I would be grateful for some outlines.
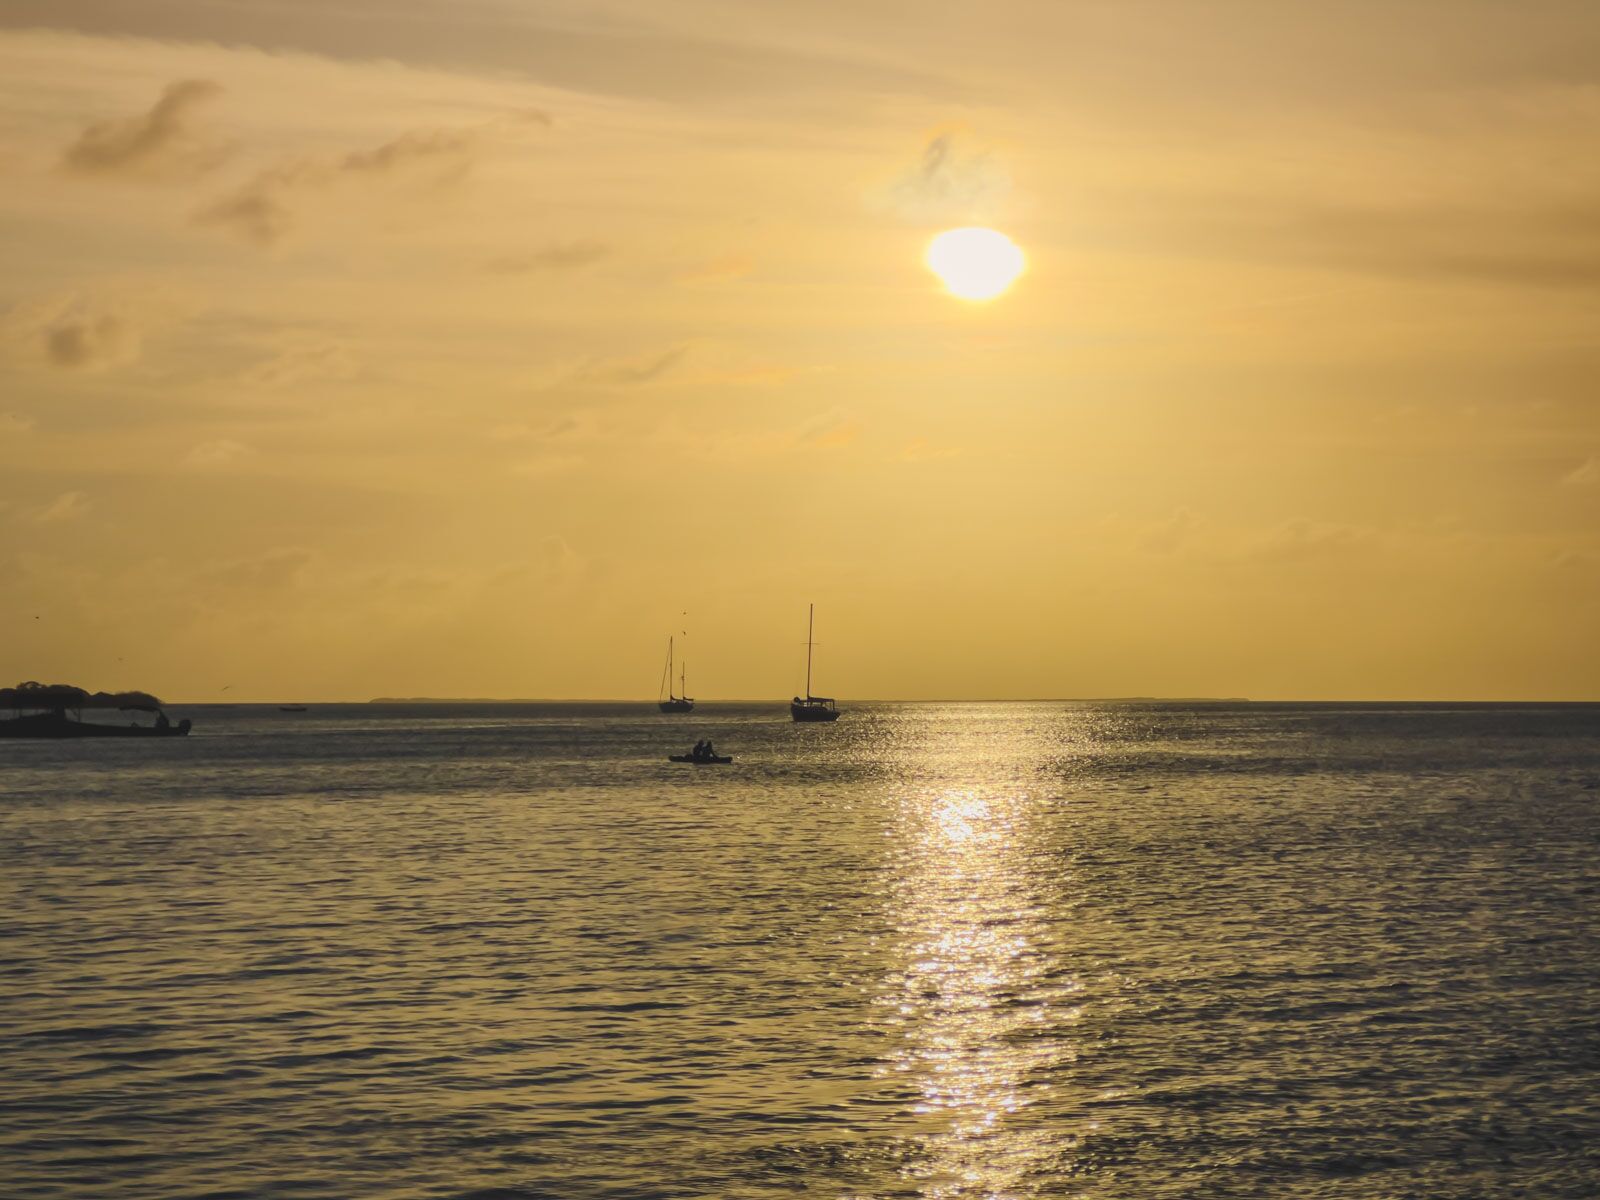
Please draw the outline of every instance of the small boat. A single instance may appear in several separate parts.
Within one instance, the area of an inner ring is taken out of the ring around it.
[[[304,705],[280,705],[277,710],[283,713],[303,713],[308,711],[308,707]]]
[[[727,765],[733,762],[732,756],[722,756],[718,755],[706,756],[697,756],[690,754],[681,754],[677,755],[669,755],[669,761],[677,763],[688,763],[696,765]]]
[[[814,603],[808,609],[807,673],[805,695],[793,697],[790,706],[792,721],[799,723],[833,722],[841,715],[833,698],[813,696],[811,692],[812,660],[814,617]]]
[[[90,694],[83,689],[68,685],[43,685],[31,682],[0,690],[0,709],[9,708],[17,712],[16,716],[0,720],[0,738],[63,739],[105,738],[159,738],[188,736],[192,724],[187,718],[173,725],[154,696],[140,692]],[[83,709],[96,709],[155,713],[154,724],[114,723],[83,720]]]
[[[679,690],[685,694],[677,695],[672,691],[671,671],[673,664],[673,640],[669,635],[669,644],[667,660],[664,672],[662,690],[666,694],[658,702],[658,708],[663,713],[688,713],[694,709],[694,700],[686,695],[686,665],[680,662],[680,679]]]

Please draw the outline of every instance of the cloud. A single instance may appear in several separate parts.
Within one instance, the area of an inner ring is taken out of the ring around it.
[[[898,457],[903,462],[924,462],[945,460],[959,456],[962,452],[959,448],[934,444],[924,437],[917,437],[909,441],[901,450]]]
[[[241,442],[224,438],[201,443],[193,447],[185,457],[185,463],[190,466],[205,469],[214,469],[230,465],[239,459],[254,453],[253,448]]]
[[[175,289],[159,286],[59,293],[20,301],[0,315],[0,349],[15,362],[90,373],[129,365],[140,360],[147,336],[193,315],[196,307],[193,297]]]
[[[1297,519],[1286,522],[1249,543],[1243,550],[1243,556],[1252,560],[1275,562],[1339,558],[1373,549],[1377,541],[1375,530],[1341,523]]]
[[[300,547],[279,547],[249,557],[212,562],[200,570],[196,577],[198,581],[215,587],[255,592],[281,588],[298,582],[315,557],[311,550]]]
[[[43,332],[45,354],[52,364],[63,368],[96,370],[137,361],[141,350],[142,341],[139,331],[125,318],[112,312],[90,313],[79,312],[66,315]]]
[[[538,426],[525,423],[502,424],[491,430],[489,435],[493,440],[501,442],[515,442],[528,440],[569,438],[583,431],[586,426],[576,416],[564,415]]]
[[[213,167],[226,155],[226,149],[199,139],[189,124],[194,110],[223,92],[221,86],[207,79],[187,79],[168,84],[150,110],[134,117],[98,122],[86,128],[63,155],[62,163],[68,170],[86,174],[194,174]]]
[[[270,357],[254,364],[241,374],[242,382],[256,387],[279,388],[321,381],[348,381],[361,375],[361,364],[349,347],[335,340],[311,339],[291,342],[282,346]]]
[[[1143,224],[1138,235],[1145,246],[1218,253],[1247,260],[1326,267],[1368,275],[1450,283],[1463,281],[1505,287],[1591,290],[1600,285],[1600,218],[1595,196],[1583,204],[1538,202],[1471,205],[1452,200],[1341,206],[1326,202],[1232,194],[1163,209],[1146,209],[1139,200],[1129,197],[1121,219]],[[1336,293],[1317,289],[1309,298]]]
[[[679,345],[659,354],[646,357],[598,363],[581,369],[577,377],[580,382],[605,385],[636,386],[657,381],[676,367],[687,354],[687,345]]]
[[[1564,485],[1578,487],[1590,487],[1600,483],[1600,456],[1590,456],[1587,460],[1563,476],[1560,482]]]
[[[819,415],[804,424],[795,432],[794,439],[796,445],[803,448],[828,450],[844,448],[855,442],[863,429],[861,421],[852,414],[838,410],[830,410]]]
[[[741,254],[731,254],[718,257],[690,266],[677,276],[677,282],[686,285],[696,285],[732,282],[745,277],[754,269],[754,262],[749,256]]]
[[[281,240],[295,227],[306,196],[336,192],[343,188],[366,188],[413,184],[444,186],[457,182],[467,174],[480,153],[483,138],[490,129],[531,122],[549,124],[543,113],[525,112],[470,128],[408,131],[378,145],[332,158],[287,159],[262,170],[238,188],[212,201],[193,214],[195,224],[219,228],[258,245],[269,246]]]
[[[92,505],[83,492],[74,490],[63,493],[47,504],[33,510],[30,515],[34,522],[44,524],[66,522],[80,517],[89,511]]]
[[[264,246],[276,243],[289,232],[294,223],[294,215],[284,198],[284,193],[293,183],[292,177],[276,172],[264,173],[240,190],[215,202],[199,211],[194,217],[196,224],[220,227],[244,239]]]
[[[935,135],[924,147],[916,164],[903,172],[891,186],[889,195],[890,205],[907,218],[920,221],[957,222],[988,218],[1010,192],[1010,177],[988,152],[969,148],[963,135],[952,130]]]
[[[608,256],[612,250],[606,244],[590,239],[555,244],[531,253],[507,255],[489,261],[485,266],[489,271],[502,274],[517,274],[572,270],[591,265]]]
[[[520,460],[511,467],[512,473],[521,477],[539,479],[569,473],[586,465],[588,460],[580,455],[557,452],[542,452]]]
[[[1191,545],[1197,536],[1206,532],[1206,522],[1187,508],[1180,508],[1170,516],[1142,530],[1137,540],[1138,548],[1144,552],[1160,555],[1172,555]]]
[[[1149,520],[1108,519],[1104,525],[1120,545],[1144,555],[1209,563],[1287,569],[1289,565],[1328,562],[1350,562],[1385,552],[1395,544],[1395,536],[1372,528],[1344,523],[1295,518],[1266,528],[1229,526],[1186,508],[1178,508],[1165,517]]]
[[[489,432],[489,437],[495,441],[519,447],[524,451],[510,466],[511,473],[525,478],[538,479],[567,474],[589,465],[588,451],[593,448],[596,432],[592,419],[561,414],[538,425],[524,422],[500,425]]]

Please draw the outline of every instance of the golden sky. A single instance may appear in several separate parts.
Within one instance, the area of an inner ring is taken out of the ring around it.
[[[806,603],[818,603],[818,690],[844,698],[1238,695],[1259,698],[1600,698],[1600,12],[1592,2],[1169,3],[637,0],[285,0],[269,5],[202,0],[12,0],[0,9],[0,574],[10,635],[0,643],[0,683],[35,677],[179,698],[653,697],[667,633],[687,629],[691,693],[704,698],[786,698],[801,684]],[[933,234],[968,223],[1001,229],[1027,253],[1028,270],[1006,294],[979,305],[948,296],[921,262]]]

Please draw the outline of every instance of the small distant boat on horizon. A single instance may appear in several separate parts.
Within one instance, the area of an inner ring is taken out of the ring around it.
[[[308,706],[304,705],[280,705],[277,710],[283,713],[303,713],[308,711]]]
[[[811,692],[814,615],[814,603],[808,606],[808,628],[806,690],[804,697],[794,696],[790,705],[792,721],[799,723],[831,722],[838,719],[840,713],[833,698],[813,696]]]
[[[668,654],[661,688],[658,695],[664,692],[664,697],[658,700],[658,708],[663,713],[688,713],[694,709],[694,700],[686,695],[686,664],[679,662],[680,674],[679,691],[684,693],[680,695],[673,693],[671,677],[674,659],[674,639],[669,636]]]

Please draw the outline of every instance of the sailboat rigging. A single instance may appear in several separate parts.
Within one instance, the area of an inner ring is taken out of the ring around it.
[[[796,722],[829,722],[837,720],[840,714],[833,698],[813,696],[811,692],[813,635],[814,623],[814,603],[808,606],[808,626],[806,691],[804,697],[795,696],[790,703],[791,718]]]
[[[673,640],[669,635],[668,654],[661,687],[658,691],[658,709],[664,713],[690,713],[694,707],[694,700],[686,695],[686,664],[680,662],[679,694],[674,694],[671,679],[674,655]]]

